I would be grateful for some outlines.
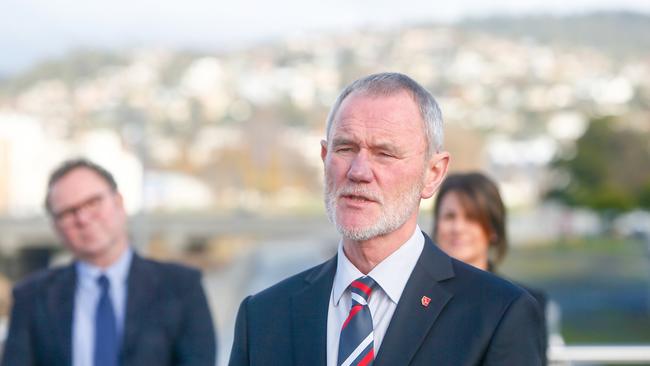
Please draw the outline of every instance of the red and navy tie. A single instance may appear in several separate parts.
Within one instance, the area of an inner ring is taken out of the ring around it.
[[[337,366],[367,366],[372,365],[374,358],[374,343],[373,326],[371,314],[368,304],[368,300],[376,284],[374,280],[368,276],[364,276],[354,281],[350,284],[352,303],[350,312],[342,327],[339,341],[338,360]]]

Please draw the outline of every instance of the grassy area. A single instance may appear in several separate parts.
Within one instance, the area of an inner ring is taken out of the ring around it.
[[[650,274],[650,258],[644,244],[638,241],[609,238],[593,238],[595,239],[563,241],[524,247],[517,247],[511,248],[505,261],[500,268],[500,271],[514,278],[536,282],[554,280],[564,280],[572,278],[580,279],[586,277],[610,278],[636,280],[646,280]]]
[[[569,240],[528,247],[516,247],[512,249],[500,270],[505,276],[525,284],[544,290],[562,308],[562,319],[561,326],[563,337],[568,344],[589,343],[650,343],[650,259],[645,244],[637,241],[612,238],[594,238],[583,240]]]

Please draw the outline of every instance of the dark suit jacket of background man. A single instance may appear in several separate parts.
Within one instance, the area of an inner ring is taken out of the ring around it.
[[[522,289],[504,280],[451,258],[438,249],[425,234],[425,247],[407,283],[378,352],[373,366],[462,366],[475,365],[508,366],[533,366],[541,364],[541,315],[534,299]],[[230,366],[252,365],[257,366],[281,366],[326,365],[327,316],[332,286],[337,264],[336,258],[292,277],[243,301],[237,319]],[[423,295],[431,299],[428,306],[423,305]]]
[[[134,255],[129,272],[127,301],[120,362],[121,366],[145,366],[188,365],[215,366],[216,341],[212,320],[198,271],[178,265],[156,262]],[[72,362],[72,329],[76,276],[75,264],[40,272],[16,286],[8,336],[2,366],[70,366]]]

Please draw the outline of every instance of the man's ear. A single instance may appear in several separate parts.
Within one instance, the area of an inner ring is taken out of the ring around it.
[[[325,140],[321,140],[321,158],[324,164],[327,154],[328,150],[327,149],[327,141]]]
[[[115,192],[114,195],[115,201],[117,206],[122,209],[125,210],[124,198],[120,192]]]
[[[424,185],[421,194],[421,199],[427,199],[433,196],[438,189],[445,177],[447,173],[450,160],[450,154],[443,150],[442,152],[436,153],[427,161],[425,171]]]

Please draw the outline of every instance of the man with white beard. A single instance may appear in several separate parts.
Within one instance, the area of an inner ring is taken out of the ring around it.
[[[439,250],[417,225],[420,200],[432,197],[446,175],[450,154],[442,149],[442,116],[435,99],[415,81],[403,74],[384,73],[367,76],[354,82],[343,90],[329,114],[325,139],[320,145],[325,174],[325,200],[328,216],[342,236],[336,256],[327,262],[289,278],[243,301],[239,311],[230,361],[230,366],[249,365],[397,366],[408,365],[517,365],[528,366],[541,364],[540,314],[533,298],[515,285],[451,258]]]

